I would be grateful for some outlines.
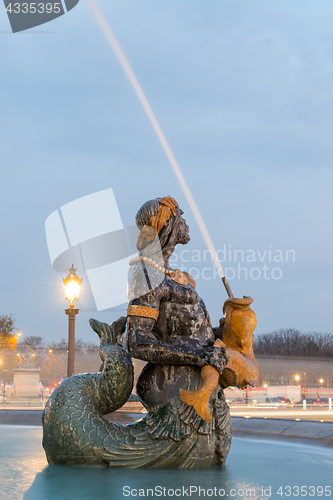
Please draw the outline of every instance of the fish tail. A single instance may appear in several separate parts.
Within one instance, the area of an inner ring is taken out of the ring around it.
[[[202,388],[199,389],[195,391],[191,391],[183,389],[180,390],[180,398],[182,402],[190,406],[194,406],[203,393]]]
[[[207,422],[211,424],[212,420],[209,409],[209,399],[211,394],[210,391],[202,390],[204,388],[201,388],[195,391],[190,391],[182,389],[180,392],[180,397],[181,401],[189,406],[193,406],[198,415]]]

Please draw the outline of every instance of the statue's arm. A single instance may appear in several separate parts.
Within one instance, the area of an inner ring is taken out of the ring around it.
[[[176,345],[160,341],[156,337],[152,331],[155,323],[155,319],[130,315],[128,318],[128,323],[127,327],[128,333],[128,349],[131,356],[149,362],[159,364],[193,365],[202,367],[208,364],[215,368],[221,374],[226,363],[225,350],[213,347],[201,348],[197,348],[186,345]],[[155,301],[150,300],[148,307],[158,311],[159,307],[159,299]],[[147,307],[147,303],[141,299],[134,300],[133,305]]]

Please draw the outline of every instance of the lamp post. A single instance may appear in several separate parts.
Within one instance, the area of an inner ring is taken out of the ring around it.
[[[75,320],[76,316],[79,312],[79,308],[75,308],[75,301],[79,301],[79,296],[80,288],[82,281],[82,277],[81,279],[77,276],[74,267],[73,263],[72,266],[69,270],[69,274],[63,281],[65,288],[66,298],[70,303],[69,308],[64,310],[68,317],[69,321],[68,334],[68,362],[67,377],[71,377],[74,373],[75,347]]]

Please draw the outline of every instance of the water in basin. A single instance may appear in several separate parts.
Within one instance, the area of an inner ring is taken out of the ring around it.
[[[0,425],[0,471],[1,475],[0,490],[0,500],[111,500],[139,498],[233,498],[275,499],[300,497],[311,498],[333,498],[333,453],[332,449],[295,442],[234,437],[226,466],[200,470],[111,469],[104,467],[48,466],[41,444],[42,438],[42,427]]]

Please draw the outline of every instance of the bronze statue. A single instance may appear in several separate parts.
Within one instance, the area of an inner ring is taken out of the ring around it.
[[[91,325],[101,338],[100,352],[103,362],[100,374],[76,375],[64,381],[54,392],[46,406],[43,418],[44,430],[43,445],[50,463],[106,463],[111,466],[192,468],[224,463],[230,448],[232,431],[229,408],[224,397],[223,388],[232,384],[242,388],[259,382],[259,371],[252,352],[253,331],[256,325],[255,313],[250,309],[252,298],[228,299],[224,306],[224,316],[218,328],[213,328],[204,303],[197,293],[195,281],[188,273],[170,269],[169,260],[177,244],[187,244],[190,238],[188,227],[177,202],[169,196],[145,203],[137,213],[136,222],[140,230],[137,246],[140,254],[130,262],[127,324],[124,317],[111,325],[90,320]],[[133,372],[130,356],[147,361],[137,381],[137,393],[148,412],[147,416],[132,425],[122,426],[108,421],[102,416],[120,407],[129,397],[133,382]]]

